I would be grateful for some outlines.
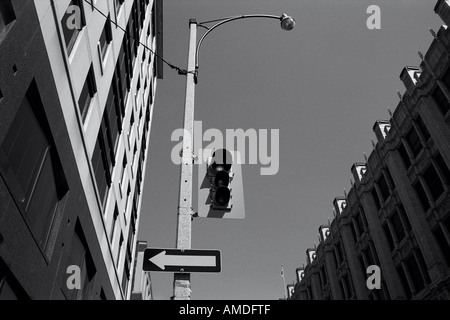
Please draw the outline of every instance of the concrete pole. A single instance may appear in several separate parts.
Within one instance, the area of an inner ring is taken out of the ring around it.
[[[195,62],[196,43],[197,23],[195,19],[189,20],[190,30],[190,35],[186,81],[185,106],[184,127],[181,172],[179,196],[179,201],[177,221],[177,249],[191,249],[191,227],[193,210],[192,205],[193,154],[194,114],[195,84],[196,71]],[[190,273],[174,273],[173,295],[175,300],[190,300]]]

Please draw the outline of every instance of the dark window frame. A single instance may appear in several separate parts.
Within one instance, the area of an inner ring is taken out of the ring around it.
[[[421,204],[424,211],[425,212],[427,212],[429,210],[430,206],[429,202],[428,197],[425,192],[425,190],[420,180],[417,180],[416,183],[413,184],[413,187]]]
[[[10,23],[11,23],[16,20],[16,16],[12,5],[11,0],[1,0],[0,3],[0,35],[5,31],[6,31]]]
[[[440,85],[436,85],[435,89],[432,91],[431,95],[433,99],[437,105],[439,110],[444,117],[448,115],[450,110],[450,103],[442,90],[439,86]],[[450,70],[449,68],[443,78],[444,82],[448,90],[450,87]]]
[[[423,148],[420,137],[417,131],[413,125],[405,136],[405,140],[407,141],[409,148],[410,149],[412,153],[414,158],[418,158],[417,157],[423,149]]]
[[[405,166],[406,170],[408,170],[411,166],[411,161],[409,155],[403,142],[402,141],[397,149],[397,150]]]
[[[384,175],[385,174],[381,174],[377,181],[378,189],[380,191],[381,201],[386,202],[387,200],[390,196],[390,188]]]
[[[443,184],[443,182],[439,176],[439,175],[437,171],[433,164],[431,164],[423,171],[422,176],[429,191],[433,201],[435,201],[439,199],[439,198],[445,191]]]
[[[43,254],[45,259],[50,259],[51,253],[48,248],[55,219],[59,211],[59,204],[68,191],[68,186],[62,166],[39,92],[36,82],[33,79],[21,103],[6,135],[0,146],[0,160],[2,172],[11,191],[14,199],[39,248]]]
[[[24,289],[21,284],[10,270],[8,266],[0,256],[0,300],[31,300],[27,293]]]
[[[107,20],[106,18],[105,24],[99,39],[99,44],[101,59],[103,60],[105,57],[108,50],[109,45],[111,42],[113,38],[112,33],[112,29],[110,20],[110,16],[108,15]]]
[[[95,74],[92,62],[89,69],[84,83],[79,96],[78,101],[79,110],[83,121],[84,122],[93,100],[97,92],[97,89],[95,77]]]

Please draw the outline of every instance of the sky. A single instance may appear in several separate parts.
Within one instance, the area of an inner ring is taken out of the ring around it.
[[[194,218],[192,225],[192,249],[220,249],[222,256],[222,271],[218,273],[191,273],[191,300],[276,300],[284,297],[286,291],[280,271],[283,264],[286,285],[296,281],[295,269],[306,263],[306,249],[318,244],[318,227],[333,218],[332,201],[350,189],[351,167],[354,162],[364,162],[364,152],[368,156],[372,150],[371,139],[376,139],[372,129],[376,120],[390,118],[387,109],[395,110],[399,100],[396,91],[406,91],[399,77],[404,66],[418,66],[420,61],[417,51],[426,52],[433,39],[428,29],[438,30],[442,22],[433,10],[437,1],[409,0],[189,0],[164,0],[163,59],[181,68],[186,68],[189,36],[189,18],[195,18],[198,22],[245,14],[288,14],[296,19],[296,27],[290,31],[283,31],[276,19],[244,19],[225,24],[211,32],[202,44],[199,65],[199,81],[196,86],[195,107],[195,120],[202,121],[203,131],[213,127],[221,130],[232,129],[279,130],[279,171],[273,175],[260,175],[261,163],[242,165],[246,216],[244,220],[230,219]],[[153,248],[175,248],[180,168],[171,161],[171,152],[178,142],[171,140],[172,132],[183,126],[186,77],[164,65],[164,79],[158,79],[138,237]],[[173,273],[151,272],[154,299],[168,300],[173,294]],[[371,14],[366,11],[371,4],[380,7],[380,29],[368,29],[367,22]],[[194,192],[193,204],[196,212],[197,198]],[[205,31],[199,27],[197,38]]]

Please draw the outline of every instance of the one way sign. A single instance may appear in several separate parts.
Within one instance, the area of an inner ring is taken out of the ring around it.
[[[197,250],[185,249],[187,250],[177,249],[146,248],[144,252],[143,271],[175,272],[183,272],[190,273],[197,272],[216,273],[221,271],[221,252],[218,250]]]

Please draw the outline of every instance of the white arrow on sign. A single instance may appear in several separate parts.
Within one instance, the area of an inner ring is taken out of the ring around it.
[[[166,251],[162,251],[148,260],[164,271],[166,266],[191,266],[208,267],[212,267],[216,266],[216,256],[190,255],[166,255]]]

